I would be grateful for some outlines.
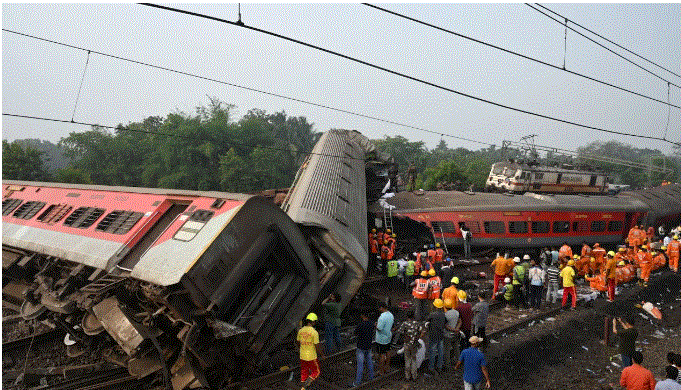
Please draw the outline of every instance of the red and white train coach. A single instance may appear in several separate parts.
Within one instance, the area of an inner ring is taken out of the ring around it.
[[[306,240],[294,222],[278,207],[264,198],[249,195],[175,190],[3,181],[3,300],[5,288],[12,285],[23,287],[25,298],[19,310],[23,318],[51,321],[71,333],[73,340],[85,340],[91,337],[105,340],[106,358],[124,366],[139,377],[161,371],[175,389],[200,386],[219,387],[250,365],[257,366],[295,327],[298,321],[317,299],[319,285],[316,264]]]

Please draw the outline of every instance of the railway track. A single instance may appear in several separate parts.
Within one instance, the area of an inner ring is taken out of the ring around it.
[[[151,380],[140,379],[129,374],[127,369],[119,367],[116,368],[97,371],[80,376],[71,380],[63,381],[53,385],[44,385],[31,388],[31,390],[107,390],[119,390],[124,387],[126,390],[143,389],[147,389],[151,388]]]

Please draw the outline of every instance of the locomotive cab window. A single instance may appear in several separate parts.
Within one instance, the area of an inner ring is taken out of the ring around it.
[[[569,232],[570,224],[568,221],[557,221],[553,222],[553,232],[556,233],[565,233]]]
[[[485,221],[484,224],[484,229],[487,234],[504,234],[506,233],[504,221]]]

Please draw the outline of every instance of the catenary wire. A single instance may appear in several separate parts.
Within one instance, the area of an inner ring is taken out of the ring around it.
[[[528,3],[524,3],[529,7],[538,12],[571,30],[572,31],[597,45],[609,51],[619,57],[641,69],[657,78],[666,82],[678,88],[681,88],[680,86],[674,83],[655,73],[631,60],[611,49],[571,27],[564,24],[564,23],[550,15]]]
[[[212,16],[170,7],[155,4],[141,3],[143,5],[156,8],[220,22],[258,32],[275,37],[333,55],[342,58],[413,81],[468,98],[506,109],[574,126],[601,132],[645,139],[655,140],[675,144],[677,143],[658,137],[617,131],[584,124],[526,110],[493,101],[463,92],[396,71],[356,58],[296,39],[279,34],[274,32]]]
[[[670,105],[675,108],[681,109],[681,106],[675,105],[665,101],[619,86],[573,71],[561,67],[518,52],[495,45],[436,25],[381,7],[372,4],[364,3],[364,5],[410,21],[412,21],[423,25],[482,45],[510,54],[520,57],[539,64],[563,71],[576,76],[604,85],[666,105]]]
[[[370,115],[344,109],[297,98],[266,91],[246,86],[236,84],[200,75],[174,69],[148,63],[102,52],[31,35],[3,28],[2,31],[29,38],[88,52],[115,59],[153,68],[186,76],[196,78],[221,84],[245,90],[288,100],[355,116],[407,128],[469,142],[491,146],[493,143],[486,142],[467,138],[435,131],[424,128]]]
[[[538,6],[560,17],[568,20],[573,24],[589,32],[610,43],[646,61],[647,62],[656,66],[680,78],[681,76],[673,71],[668,69],[663,66],[656,63],[622,46],[586,27],[578,23],[571,19],[566,18],[560,14],[538,3],[534,3]]]
[[[73,122],[78,104],[82,88],[90,58],[90,51],[87,51],[87,55],[85,64],[82,76],[80,82],[78,90],[73,109],[71,121]]]

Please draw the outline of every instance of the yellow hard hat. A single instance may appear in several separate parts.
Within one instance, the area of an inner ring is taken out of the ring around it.
[[[652,251],[651,254],[651,255],[655,255],[658,253],[656,251]]]
[[[678,237],[680,236],[677,235],[673,236],[674,241],[675,240],[678,240],[680,238]]]
[[[434,268],[431,268],[428,272],[429,275],[431,276],[435,276],[436,274],[436,272]]]
[[[307,320],[316,321],[319,319],[315,313],[309,313],[306,317]]]
[[[575,259],[579,259],[580,256],[576,254],[572,257]]]
[[[621,261],[616,265],[621,266],[625,266],[625,262],[623,261]]]
[[[593,257],[591,257],[590,260],[591,262],[595,262],[595,258]]]
[[[386,233],[390,234],[391,233],[391,229],[387,229],[386,232]]]
[[[453,307],[453,303],[452,299],[448,298],[447,297],[444,301],[444,306],[447,308],[451,308]]]
[[[567,264],[570,266],[574,265],[575,263],[575,261],[573,260],[569,260]]]
[[[428,276],[428,271],[424,270],[421,272],[421,276],[424,277]]]
[[[666,246],[662,246],[661,249],[661,250],[665,250],[668,248]]]
[[[615,252],[614,251],[610,251],[606,254],[609,256],[613,257],[615,256]]]
[[[461,290],[458,292],[458,296],[459,300],[465,300],[467,297],[467,293],[465,291]]]
[[[388,244],[390,242],[388,240],[384,240],[384,244]]]
[[[373,232],[371,233],[376,233],[376,229],[374,228],[373,227],[371,231]]]
[[[621,248],[618,248],[618,251],[622,252],[626,250],[627,249],[623,247],[619,247]]]
[[[451,283],[455,284],[459,284],[459,278],[456,276],[454,276],[453,278],[452,276]]]
[[[436,247],[438,247],[439,249],[440,245],[439,243],[438,243],[436,243]]]
[[[643,249],[647,249],[647,245],[642,245],[641,248]]]
[[[441,308],[445,305],[444,304],[443,300],[438,298],[433,301],[433,305],[437,308]]]
[[[394,232],[391,237],[396,238],[396,234]]]

